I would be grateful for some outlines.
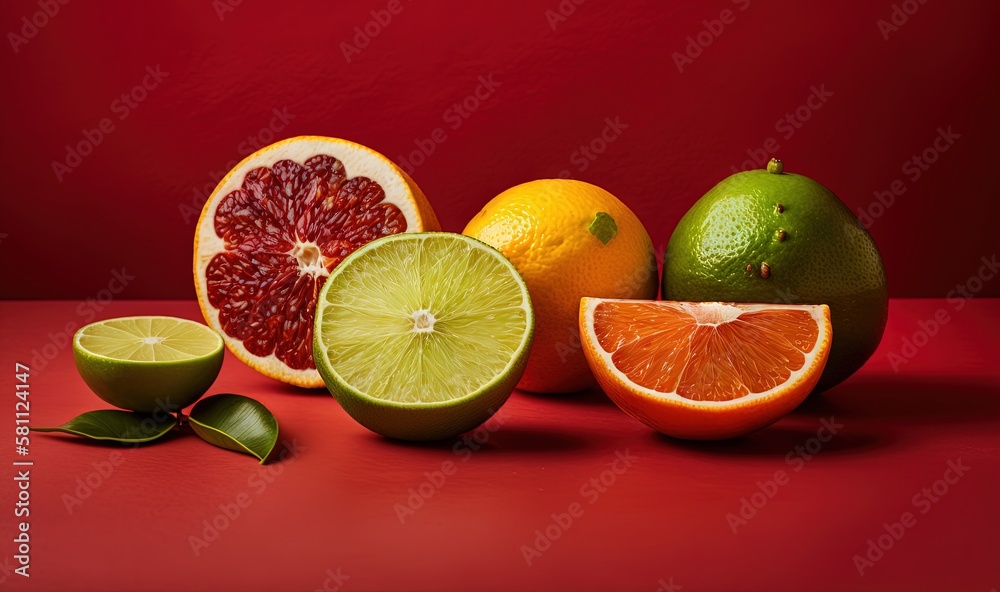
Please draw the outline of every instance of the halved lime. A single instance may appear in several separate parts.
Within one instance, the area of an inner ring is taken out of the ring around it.
[[[467,236],[441,232],[392,235],[376,240],[355,251],[333,270],[317,300],[314,351],[316,365],[331,393],[354,419],[376,433],[402,440],[437,440],[460,434],[483,423],[505,402],[523,373],[533,336],[534,317],[526,285],[512,264],[498,250]]]
[[[176,411],[193,403],[205,393],[217,377],[223,361],[224,343],[220,335],[205,325],[184,319],[158,316],[138,316],[112,319],[89,324],[77,331],[73,341],[74,360],[85,382],[103,400],[120,408],[141,412]]]

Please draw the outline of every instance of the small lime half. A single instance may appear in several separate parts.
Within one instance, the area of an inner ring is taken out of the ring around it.
[[[515,268],[499,251],[471,237],[449,233],[405,233],[378,239],[355,251],[333,270],[317,300],[314,351],[316,366],[332,394],[352,418],[376,433],[401,440],[439,440],[460,434],[482,424],[505,402],[523,373],[533,337],[534,318],[527,287]]]
[[[73,341],[74,361],[85,382],[100,398],[117,407],[138,412],[175,411],[191,405],[207,391],[218,376],[223,361],[224,343],[220,335],[205,325],[185,319],[160,316],[138,316],[105,320],[86,325],[76,333]]]

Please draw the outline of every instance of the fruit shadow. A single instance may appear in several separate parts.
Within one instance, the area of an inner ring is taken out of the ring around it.
[[[295,431],[289,429],[280,423],[276,441],[274,446],[268,455],[260,464],[265,465],[281,462],[297,456],[302,452],[296,445]]]
[[[307,397],[331,397],[330,392],[324,387],[308,388],[275,381],[274,380],[275,384],[271,388],[282,395],[300,396]]]
[[[908,424],[935,423],[988,423],[1000,421],[1000,384],[990,382],[988,378],[966,379],[921,378],[910,376],[880,375],[861,375],[853,378],[823,393],[812,395],[791,415],[805,417],[823,417],[834,416],[839,420],[859,420],[867,422],[882,422],[892,425],[904,426]]]
[[[678,439],[654,432],[652,437],[660,443],[702,454],[717,456],[722,455],[784,458],[798,446],[802,446],[811,439],[816,437],[818,426],[790,425],[783,421],[742,437],[717,441],[699,441]],[[861,431],[853,429],[838,434],[827,442],[822,444],[823,454],[853,454],[865,452],[891,444],[894,439],[891,435],[870,431]]]
[[[548,453],[572,453],[589,448],[593,443],[573,432],[531,428],[505,425],[493,432],[478,432],[480,438],[476,440],[477,430],[447,440],[427,442],[410,442],[372,435],[386,445],[412,449],[437,450],[450,453],[496,454],[511,453],[518,454],[543,452]]]
[[[658,434],[654,435],[659,441],[706,454],[765,455],[783,456],[816,435],[821,420],[826,419],[848,427],[822,446],[824,451],[854,453],[902,443],[907,440],[922,440],[935,437],[937,431],[925,429],[930,425],[954,423],[967,424],[1000,424],[1000,386],[985,379],[962,379],[920,378],[909,376],[861,375],[825,392],[813,395],[788,416],[774,425],[741,438],[715,442],[702,442],[679,440]]]
[[[595,386],[587,390],[570,393],[536,393],[520,390],[515,391],[515,396],[535,401],[546,402],[552,402],[562,405],[597,406],[606,406],[615,407],[615,405],[600,387]]]

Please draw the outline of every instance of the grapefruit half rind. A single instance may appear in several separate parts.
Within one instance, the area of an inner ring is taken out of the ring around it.
[[[716,440],[739,437],[770,425],[797,407],[816,386],[828,358],[832,339],[829,308],[825,305],[786,305],[617,300],[582,298],[580,310],[581,337],[585,356],[602,388],[622,410],[659,432],[679,439]]]
[[[228,348],[237,358],[264,375],[298,386],[316,388],[324,386],[312,357],[313,315],[318,294],[331,270],[353,251],[376,238],[399,233],[439,230],[439,223],[424,194],[402,170],[380,153],[348,140],[316,136],[302,136],[279,141],[248,156],[222,179],[204,206],[197,226],[194,245],[194,277],[200,307],[207,323],[222,335]]]

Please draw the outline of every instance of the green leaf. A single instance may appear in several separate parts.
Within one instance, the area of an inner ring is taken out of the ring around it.
[[[617,225],[613,218],[608,214],[604,212],[598,212],[595,218],[589,227],[589,231],[604,244],[607,244],[610,240],[616,236],[618,230]]]
[[[190,424],[196,434],[206,441],[216,446],[253,455],[263,464],[277,442],[278,432],[278,423],[272,414],[259,402],[244,396],[232,394],[220,394],[203,399],[194,406],[189,415]]]
[[[96,440],[103,440],[127,443],[138,443],[147,442],[160,438],[177,425],[177,419],[169,413],[155,414],[148,414],[117,410],[99,410],[85,413],[58,427],[32,427],[31,431],[42,432],[61,432],[85,437]]]

